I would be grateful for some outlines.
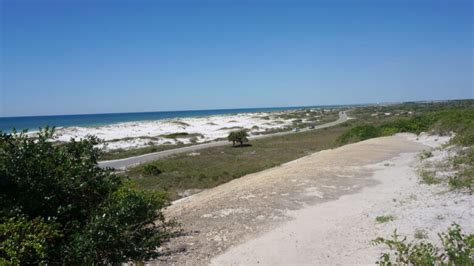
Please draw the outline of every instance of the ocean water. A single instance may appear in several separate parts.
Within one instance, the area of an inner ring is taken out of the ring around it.
[[[191,117],[198,117],[216,115],[244,113],[255,112],[263,112],[300,109],[307,108],[316,108],[320,107],[329,108],[339,107],[337,106],[307,106],[303,107],[284,107],[262,108],[229,109],[207,110],[183,111],[148,112],[128,113],[87,114],[79,115],[61,115],[45,116],[11,117],[0,117],[0,131],[7,132],[11,132],[14,128],[18,131],[26,129],[30,131],[35,131],[42,127],[48,126],[63,127],[77,126],[88,127],[106,125],[125,122],[158,120],[163,119]]]

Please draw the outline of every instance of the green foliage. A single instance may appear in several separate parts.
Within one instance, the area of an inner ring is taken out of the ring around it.
[[[47,259],[48,247],[60,238],[60,233],[57,229],[57,224],[53,223],[46,223],[43,218],[39,217],[30,220],[21,215],[5,219],[0,225],[0,265],[37,264],[47,263]]]
[[[173,139],[181,137],[185,137],[189,135],[189,133],[185,132],[178,132],[169,134],[161,135],[161,137],[167,138],[171,138]]]
[[[433,153],[429,150],[425,150],[421,152],[419,156],[422,160],[433,157]]]
[[[154,175],[156,176],[162,173],[162,172],[157,165],[153,164],[145,164],[143,168],[143,172],[148,175]]]
[[[453,189],[460,189],[467,188],[471,192],[473,191],[474,179],[474,145],[462,150],[455,156],[450,160],[451,166],[457,171],[454,175],[449,178],[448,183]]]
[[[364,125],[357,125],[351,128],[339,137],[338,141],[341,145],[342,144],[364,140],[381,136],[381,130],[378,128],[372,125],[362,124]]]
[[[442,259],[452,263],[455,265],[472,265],[474,262],[474,235],[469,235],[467,236],[463,234],[461,229],[458,224],[453,223],[453,225],[449,228],[447,232],[439,234],[444,250],[444,252],[441,256]]]
[[[0,223],[2,230],[1,246],[9,249],[1,253],[3,261],[22,264],[32,261],[48,261],[53,263],[68,264],[82,262],[88,264],[92,262],[101,263],[123,261],[147,258],[159,255],[149,247],[157,247],[169,237],[166,231],[159,231],[164,227],[169,227],[168,223],[163,223],[161,209],[165,205],[162,196],[154,196],[128,188],[128,184],[124,184],[123,179],[108,169],[99,168],[96,163],[102,152],[95,146],[100,143],[96,137],[88,137],[79,141],[74,140],[58,145],[53,142],[53,130],[46,129],[41,131],[35,139],[27,137],[24,133],[0,134]],[[162,221],[160,227],[154,227],[150,220]],[[17,232],[26,232],[29,237],[25,238],[23,234]],[[104,223],[105,218],[108,228],[101,227]],[[118,239],[127,240],[126,244]],[[126,215],[118,210],[125,210]],[[132,215],[136,220],[130,220]],[[15,241],[19,236],[21,241]]]
[[[230,145],[209,148],[200,150],[198,156],[191,156],[187,153],[178,154],[140,165],[127,169],[127,175],[131,176],[140,188],[151,190],[165,190],[171,199],[177,199],[183,196],[189,195],[190,191],[196,192],[200,190],[213,187],[248,174],[268,169],[317,151],[334,147],[333,144],[344,129],[339,126],[324,130],[315,130],[281,136],[253,140],[252,145],[245,148],[234,148]],[[154,165],[163,172],[158,175],[151,175],[145,171],[146,165]]]
[[[406,237],[400,238],[395,229],[391,239],[387,239],[379,237],[372,241],[373,245],[385,244],[392,252],[382,253],[377,264],[384,265],[397,265],[401,264],[406,265],[472,265],[473,261],[474,240],[474,235],[464,236],[459,225],[453,223],[446,233],[439,234],[443,247],[441,250],[431,243],[427,242],[407,242]]]
[[[441,181],[440,179],[436,177],[436,172],[424,169],[421,169],[418,174],[421,178],[421,182],[428,185],[437,184],[441,183]]]
[[[474,145],[474,109],[472,105],[466,104],[460,104],[458,108],[456,104],[452,104],[457,107],[450,106],[447,108],[438,111],[434,108],[413,117],[404,117],[393,120],[386,121],[382,123],[371,125],[366,124],[356,125],[346,131],[338,141],[342,144],[359,141],[375,137],[391,135],[401,132],[408,132],[418,134],[422,132],[429,132],[444,135],[454,132],[456,136],[452,139],[453,144],[458,144],[464,146]],[[357,110],[355,113],[361,112],[361,110]]]
[[[392,221],[396,218],[394,216],[390,215],[384,215],[382,216],[378,216],[376,217],[376,221],[379,223],[385,223],[391,221]]]
[[[98,258],[109,263],[118,263],[131,260],[145,261],[157,256],[156,249],[158,244],[168,237],[171,233],[169,229],[173,223],[167,222],[161,212],[156,212],[157,209],[161,209],[167,205],[166,197],[162,194],[141,191],[131,188],[124,187],[111,194],[109,198],[94,212],[89,221],[82,231],[74,233],[68,246],[68,251],[74,261],[83,261],[94,262]]]
[[[144,154],[158,152],[173,149],[190,146],[192,144],[164,144],[162,145],[152,145],[144,147],[131,149],[116,149],[105,152],[101,155],[101,160],[112,160],[126,158],[134,156],[136,156]]]
[[[246,130],[242,130],[238,131],[230,132],[228,136],[228,141],[230,141],[234,144],[232,145],[235,146],[235,143],[239,143],[239,146],[243,147],[243,144],[248,142],[248,134]]]

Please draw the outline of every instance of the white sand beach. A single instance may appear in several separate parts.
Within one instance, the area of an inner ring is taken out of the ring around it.
[[[59,141],[68,141],[72,138],[80,139],[88,135],[94,135],[105,141],[109,150],[138,148],[151,145],[172,144],[180,144],[201,143],[227,137],[228,133],[239,129],[247,129],[250,135],[264,134],[269,131],[274,130],[281,130],[292,126],[295,118],[290,115],[298,112],[301,116],[301,110],[293,110],[291,111],[265,112],[253,113],[244,113],[232,115],[216,115],[204,117],[182,118],[151,121],[142,121],[121,123],[95,127],[67,127],[57,129],[56,136]],[[301,119],[300,123],[311,122],[319,122],[319,117],[322,117],[324,113],[328,113],[332,110],[325,110],[311,109],[306,111]],[[166,136],[171,134],[178,134],[175,136]]]

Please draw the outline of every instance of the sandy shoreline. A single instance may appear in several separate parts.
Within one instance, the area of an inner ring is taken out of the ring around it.
[[[106,141],[108,150],[137,148],[152,145],[201,143],[227,137],[229,132],[240,129],[247,129],[251,136],[265,133],[272,130],[279,130],[291,127],[297,119],[299,123],[318,123],[325,113],[331,112],[334,110],[310,108],[312,109],[305,109],[305,114],[300,110],[294,110],[251,113],[245,113],[230,115],[215,115],[203,117],[197,117],[130,122],[94,127],[70,127],[60,128],[56,130],[56,136],[58,141],[68,141],[72,138],[80,139],[88,135],[94,135]],[[171,136],[177,133],[187,133],[177,136]],[[295,118],[295,114],[301,115]]]

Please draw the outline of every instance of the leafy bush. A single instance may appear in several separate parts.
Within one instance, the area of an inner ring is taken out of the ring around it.
[[[138,191],[111,170],[99,168],[96,164],[102,152],[95,146],[100,143],[96,137],[88,137],[80,141],[72,140],[68,143],[60,144],[53,143],[53,130],[46,129],[41,131],[35,139],[27,137],[25,133],[0,134],[0,247],[0,259],[7,264],[22,264],[48,262],[55,264],[82,264],[122,262],[152,258],[160,255],[154,250],[170,237],[168,229],[172,227],[172,223],[165,221],[160,210],[167,204],[163,194]]]
[[[394,216],[390,215],[384,215],[382,216],[378,216],[376,217],[376,221],[379,223],[385,223],[391,221],[392,221],[396,218]]]
[[[144,165],[143,170],[145,174],[150,175],[156,176],[162,173],[162,172],[157,165],[153,164],[146,164],[148,165]]]
[[[358,125],[351,128],[344,133],[339,137],[338,142],[342,144],[353,142],[361,141],[364,140],[381,136],[381,130],[378,128],[372,125],[368,125],[364,124],[365,125]]]
[[[425,150],[421,152],[419,156],[422,160],[433,157],[433,155],[432,151],[428,150]]]
[[[13,264],[39,264],[48,263],[47,258],[48,248],[55,240],[61,236],[59,231],[57,229],[57,224],[53,223],[45,223],[44,219],[40,217],[29,220],[23,216],[18,216],[5,219],[0,225],[0,264],[4,265]]]
[[[434,111],[428,112],[409,118],[401,118],[381,124],[376,126],[363,124],[354,126],[343,134],[339,140],[339,144],[344,144],[381,136],[392,135],[401,132],[408,132],[418,134],[422,132],[429,132],[442,135],[446,135],[454,132],[456,136],[452,139],[453,144],[457,144],[465,146],[474,145],[474,108],[463,106],[461,107],[451,108],[439,111]]]
[[[427,242],[413,242],[407,243],[406,237],[400,238],[395,229],[391,239],[387,239],[379,237],[372,241],[373,245],[385,244],[392,252],[382,253],[377,264],[384,265],[442,265],[446,264],[451,265],[472,265],[474,262],[473,256],[474,244],[474,235],[467,236],[463,234],[459,225],[453,223],[446,233],[438,234],[442,244],[442,250],[431,243]]]

